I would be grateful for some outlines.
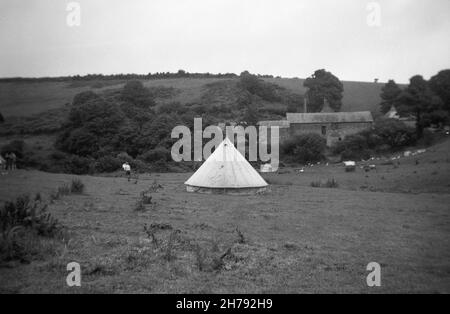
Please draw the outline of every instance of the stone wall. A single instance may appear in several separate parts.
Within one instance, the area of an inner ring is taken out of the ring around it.
[[[344,123],[311,123],[307,124],[301,123],[290,123],[290,136],[294,136],[299,134],[310,133],[315,133],[320,135],[326,138],[328,147],[339,141],[345,138],[346,136],[357,133],[368,128],[372,128],[372,122],[356,122],[354,123],[348,122]]]

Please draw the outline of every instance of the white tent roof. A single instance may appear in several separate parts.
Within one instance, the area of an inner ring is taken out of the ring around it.
[[[186,185],[198,187],[211,188],[254,188],[265,187],[268,185],[265,181],[243,156],[239,152],[228,138],[225,138],[224,140],[211,155],[202,165],[185,183]]]

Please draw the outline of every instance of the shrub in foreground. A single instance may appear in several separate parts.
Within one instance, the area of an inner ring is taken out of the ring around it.
[[[321,136],[317,134],[313,133],[308,133],[304,134],[301,134],[287,140],[282,144],[281,149],[282,154],[288,157],[292,161],[304,164],[311,162],[316,162],[321,160],[324,158],[324,154],[326,147],[326,143],[325,139]]]
[[[333,178],[331,179],[326,180],[328,181],[314,181],[310,183],[311,187],[322,188],[337,188],[338,186],[338,185],[337,181]]]
[[[85,186],[83,182],[79,179],[73,179],[71,183],[71,185],[70,189],[71,193],[78,194],[82,194],[84,191]]]
[[[41,237],[51,238],[60,237],[64,228],[51,214],[47,212],[47,204],[43,203],[40,197],[36,196],[33,200],[27,195],[23,195],[16,198],[16,200],[7,202],[0,208],[0,261],[5,261],[16,260],[27,261],[34,256],[49,252],[49,248],[53,250],[55,242],[49,241],[42,241]]]
[[[62,228],[57,219],[54,218],[51,214],[47,212],[47,204],[43,203],[40,201],[34,201],[27,195],[23,195],[16,198],[16,200],[7,202],[0,209],[0,232],[4,232],[18,226],[32,229],[37,232],[38,235],[47,236],[55,236]]]

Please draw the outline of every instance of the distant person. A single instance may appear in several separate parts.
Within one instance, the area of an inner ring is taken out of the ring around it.
[[[122,166],[123,170],[124,170],[126,175],[128,179],[128,181],[130,181],[131,175],[131,167],[128,162],[125,162]]]
[[[4,157],[0,155],[0,170],[2,170],[6,169],[6,159],[2,158]]]
[[[11,166],[11,159],[10,154],[8,151],[5,155],[5,162],[6,160],[5,170],[9,170]]]
[[[12,152],[10,153],[11,165],[11,170],[15,170],[17,169],[16,166],[16,162],[17,158],[14,152]]]

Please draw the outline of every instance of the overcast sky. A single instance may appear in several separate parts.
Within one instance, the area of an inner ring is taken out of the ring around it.
[[[371,81],[375,78],[385,81],[390,78],[406,83],[411,76],[421,73],[426,79],[445,68],[450,68],[450,0],[382,0],[376,1],[354,0],[176,0],[79,0],[81,11],[80,26],[68,26],[66,6],[71,1],[57,0],[0,0],[0,77],[25,76],[52,76],[94,73],[141,73],[184,70],[191,72],[239,72],[246,70],[255,73],[305,78],[317,69],[325,68],[343,80]],[[381,26],[369,25],[368,20],[375,21],[376,9],[366,7],[371,2],[379,3],[381,10]]]

